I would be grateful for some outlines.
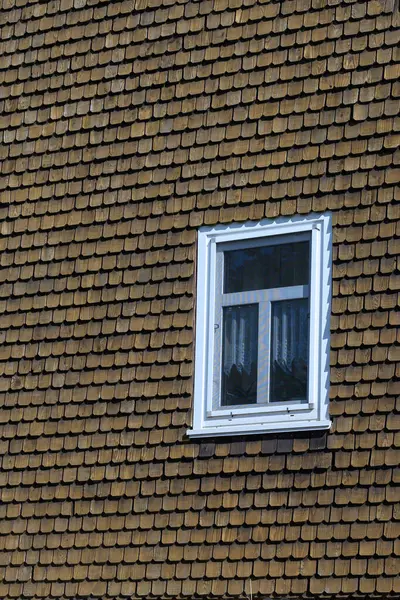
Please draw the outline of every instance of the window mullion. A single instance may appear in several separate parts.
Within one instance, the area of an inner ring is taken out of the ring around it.
[[[271,339],[270,332],[271,326],[270,322],[271,316],[271,302],[267,299],[259,303],[259,328],[258,351],[257,387],[257,404],[264,404],[269,403],[269,386],[270,364],[271,349],[270,348]]]

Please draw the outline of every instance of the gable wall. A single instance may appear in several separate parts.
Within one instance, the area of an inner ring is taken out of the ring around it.
[[[0,304],[0,598],[244,597],[244,593],[283,597],[400,595],[398,572],[399,434],[396,307],[399,282],[396,261],[399,227],[399,16],[390,0],[360,2],[295,0],[280,2],[226,0],[113,2],[56,0],[46,3],[2,1],[1,55]],[[199,226],[332,210],[334,229],[333,300],[331,326],[331,433],[320,435],[286,435],[202,441],[187,439],[186,430],[191,425],[196,232]]]

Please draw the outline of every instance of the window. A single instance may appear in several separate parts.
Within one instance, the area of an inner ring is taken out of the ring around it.
[[[328,412],[329,370],[329,338],[331,259],[331,216],[312,214],[306,217],[201,228],[198,237],[198,255],[194,419],[193,429],[187,433],[193,437],[304,430],[327,429],[330,425]]]

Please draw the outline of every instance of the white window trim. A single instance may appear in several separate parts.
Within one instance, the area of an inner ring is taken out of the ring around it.
[[[305,216],[243,223],[200,228],[198,237],[195,370],[193,427],[187,434],[192,437],[256,434],[274,432],[329,429],[331,423],[329,416],[329,367],[331,295],[332,228],[330,214],[312,214]],[[224,410],[212,411],[214,335],[216,260],[216,247],[218,243],[251,241],[272,236],[289,235],[311,232],[311,270],[310,293],[310,324],[309,403],[239,408],[234,407]]]

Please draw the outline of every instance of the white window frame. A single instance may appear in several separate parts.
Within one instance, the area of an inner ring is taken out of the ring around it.
[[[193,427],[187,434],[192,437],[254,434],[273,432],[329,429],[331,423],[329,416],[329,358],[330,340],[332,236],[331,217],[330,213],[318,214],[313,213],[305,216],[199,228],[198,238],[195,369]],[[272,236],[268,243],[285,243],[289,236],[294,239],[305,239],[301,234],[308,234],[311,240],[310,263],[310,290],[300,289],[308,286],[292,286],[294,297],[299,298],[309,296],[310,310],[308,392],[307,403],[282,403],[213,409],[213,395],[215,400],[215,379],[220,380],[220,356],[216,356],[215,343],[217,248],[218,244],[234,243],[234,248],[262,245]]]

